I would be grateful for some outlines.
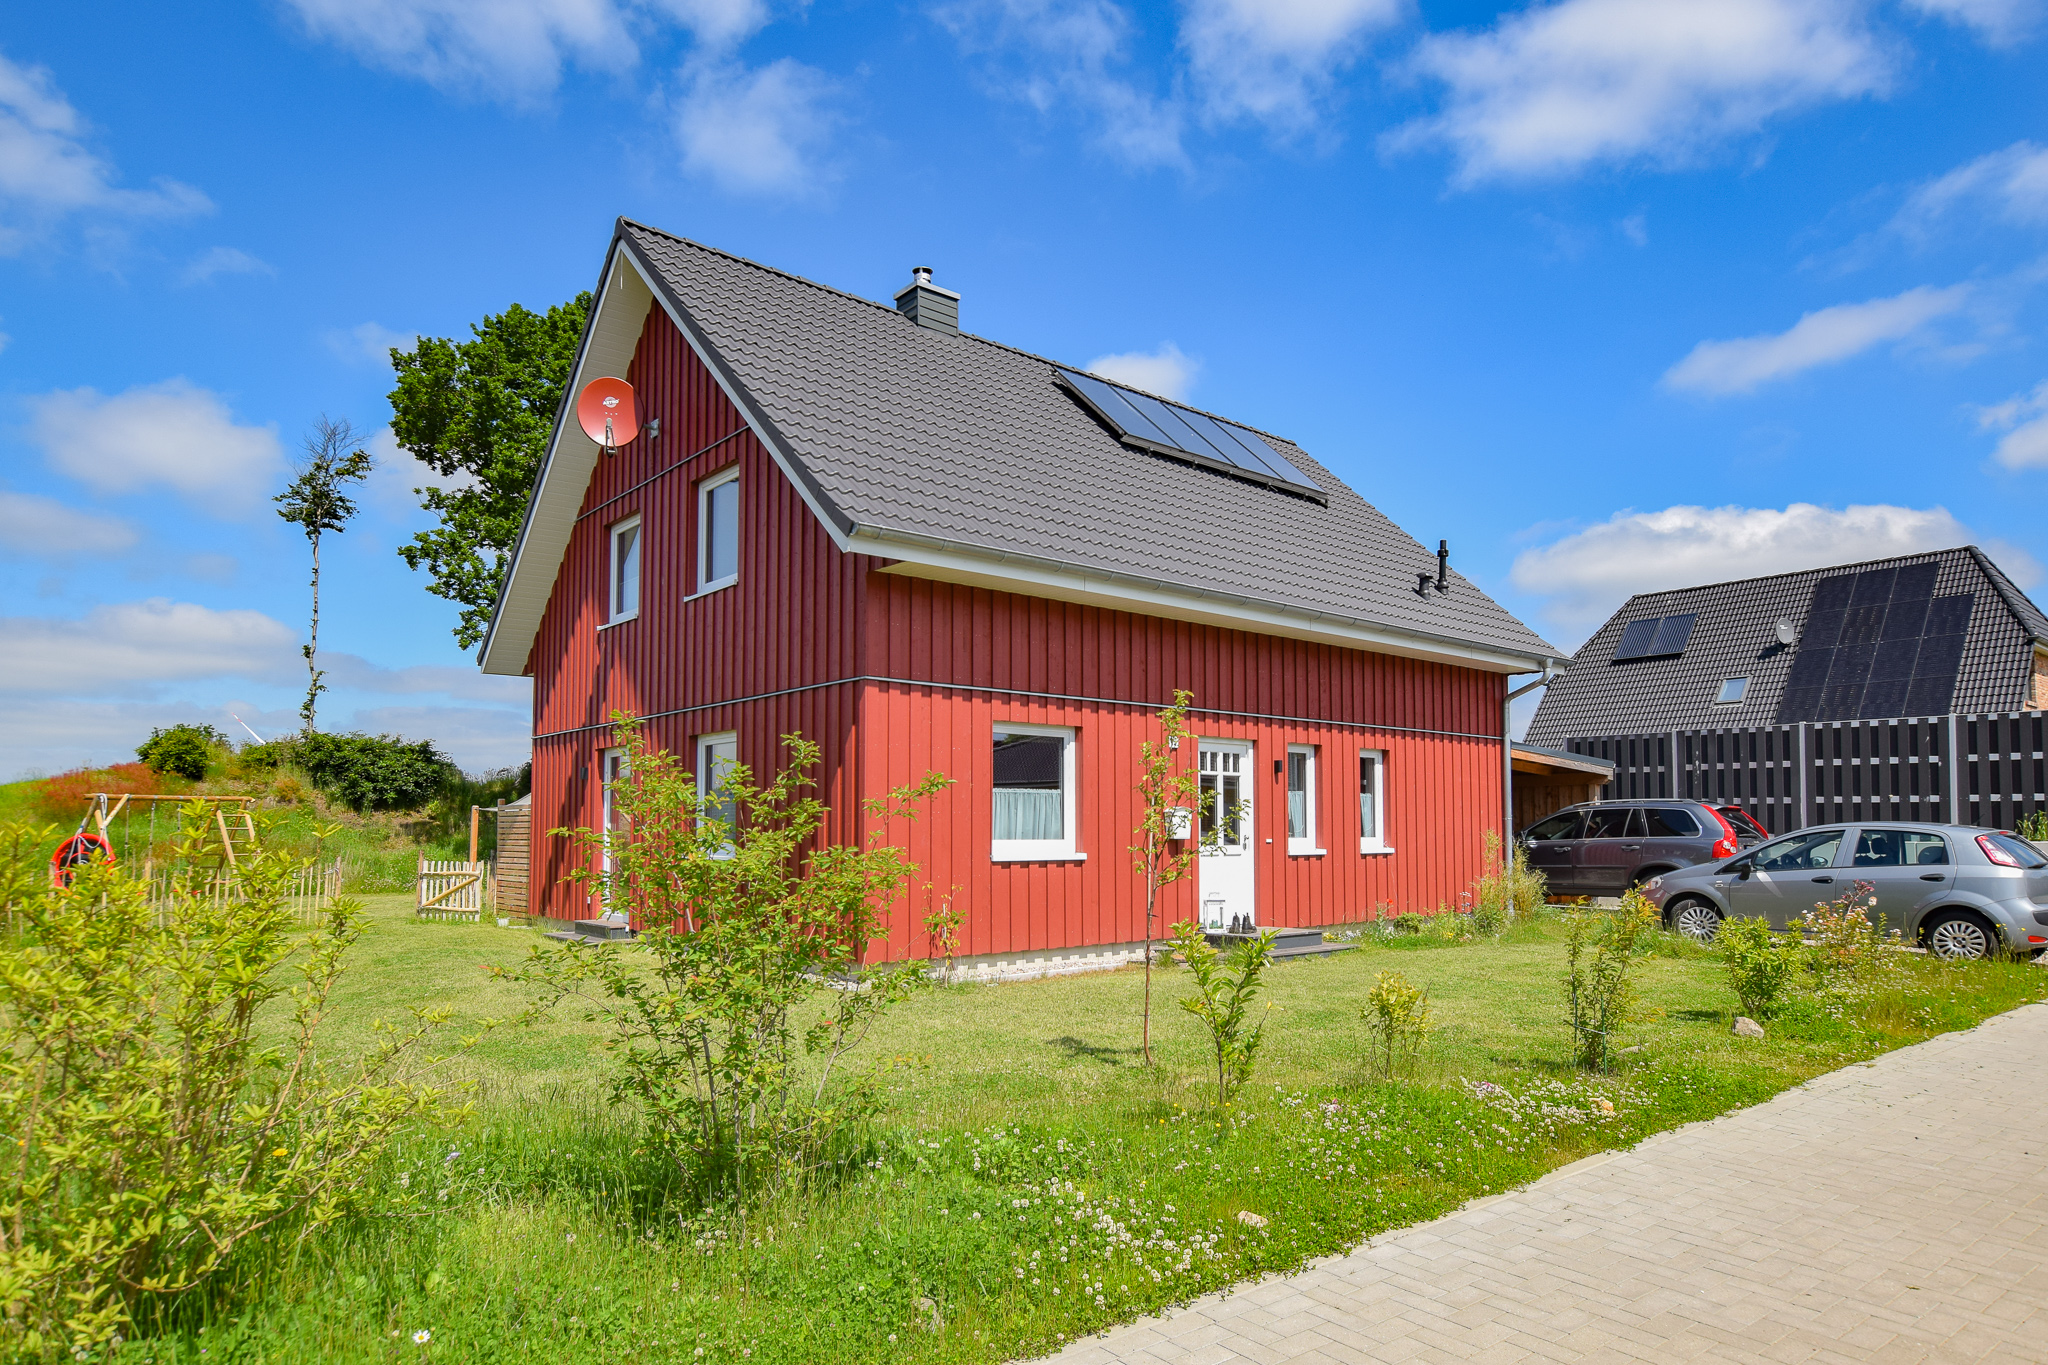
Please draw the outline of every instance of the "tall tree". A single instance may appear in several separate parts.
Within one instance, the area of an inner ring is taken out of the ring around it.
[[[424,508],[438,516],[439,526],[419,533],[398,551],[411,567],[431,574],[430,591],[462,607],[454,634],[459,645],[469,649],[483,639],[572,366],[593,295],[585,292],[541,315],[516,304],[472,326],[469,341],[422,336],[409,354],[394,348],[390,356],[399,381],[390,396],[395,442],[439,475],[458,481],[450,486],[416,489]]]
[[[305,732],[311,734],[316,728],[317,697],[325,688],[316,660],[321,576],[320,551],[322,537],[328,530],[339,534],[359,509],[343,490],[347,484],[359,483],[371,472],[372,461],[350,421],[330,419],[322,414],[302,444],[306,455],[294,464],[294,481],[276,498],[281,518],[301,527],[310,544],[312,564],[311,580],[312,596],[309,640],[302,651],[308,665],[309,689],[300,711]]]

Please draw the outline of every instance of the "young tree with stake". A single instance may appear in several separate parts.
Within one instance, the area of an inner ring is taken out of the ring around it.
[[[1161,889],[1188,876],[1202,849],[1216,844],[1219,832],[1211,830],[1196,838],[1196,829],[1214,796],[1203,792],[1195,764],[1178,757],[1179,749],[1194,738],[1186,722],[1193,694],[1177,688],[1172,705],[1158,714],[1165,742],[1142,741],[1140,756],[1140,778],[1136,786],[1141,800],[1141,819],[1135,833],[1139,841],[1130,847],[1145,888],[1145,980],[1142,1016],[1142,1049],[1145,1065],[1151,1065],[1150,1036],[1151,975],[1156,907]]]
[[[359,509],[343,490],[346,485],[363,482],[373,465],[350,421],[331,419],[322,414],[304,441],[305,457],[294,464],[294,481],[276,498],[281,518],[302,528],[312,550],[310,638],[302,650],[309,672],[309,689],[300,711],[306,734],[316,730],[317,697],[325,688],[316,662],[320,582],[320,546],[324,532],[340,533]]]

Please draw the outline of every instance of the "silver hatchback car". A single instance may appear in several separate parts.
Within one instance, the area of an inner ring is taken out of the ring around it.
[[[1888,822],[1853,822],[1805,829],[1744,850],[1734,856],[1661,875],[1645,883],[1644,892],[1661,911],[1667,926],[1700,940],[1712,939],[1724,917],[1761,915],[1780,931],[1818,902],[1834,899],[1859,881],[1871,883],[1885,925],[1942,957],[1989,957],[2001,951],[2037,954],[2048,948],[2048,857],[2014,834],[1975,827]]]

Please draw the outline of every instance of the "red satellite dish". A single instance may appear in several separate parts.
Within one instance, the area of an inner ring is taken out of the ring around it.
[[[639,432],[633,388],[624,380],[613,376],[594,380],[583,388],[577,402],[577,418],[584,432],[610,454],[618,447],[633,440]]]

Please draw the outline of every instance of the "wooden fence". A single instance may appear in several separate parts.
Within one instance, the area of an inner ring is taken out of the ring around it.
[[[1567,740],[1566,749],[1616,761],[1615,779],[1601,790],[1601,799],[1688,798],[1741,806],[1773,834],[1828,822],[1863,820],[1919,820],[2012,829],[2022,816],[2048,809],[2048,713],[2033,711],[1584,737]]]
[[[328,905],[339,892],[342,872],[340,859],[328,863],[308,865],[292,879],[285,902],[297,924],[312,926],[324,922]],[[174,892],[188,891],[194,883],[183,870],[144,865],[143,878],[148,887],[148,896],[160,923],[167,917]],[[198,883],[199,891],[218,906],[240,898],[240,880],[231,868],[207,873]]]
[[[487,861],[433,860],[421,858],[418,865],[416,915],[424,919],[479,922],[484,908],[493,902],[490,887],[490,865]]]

